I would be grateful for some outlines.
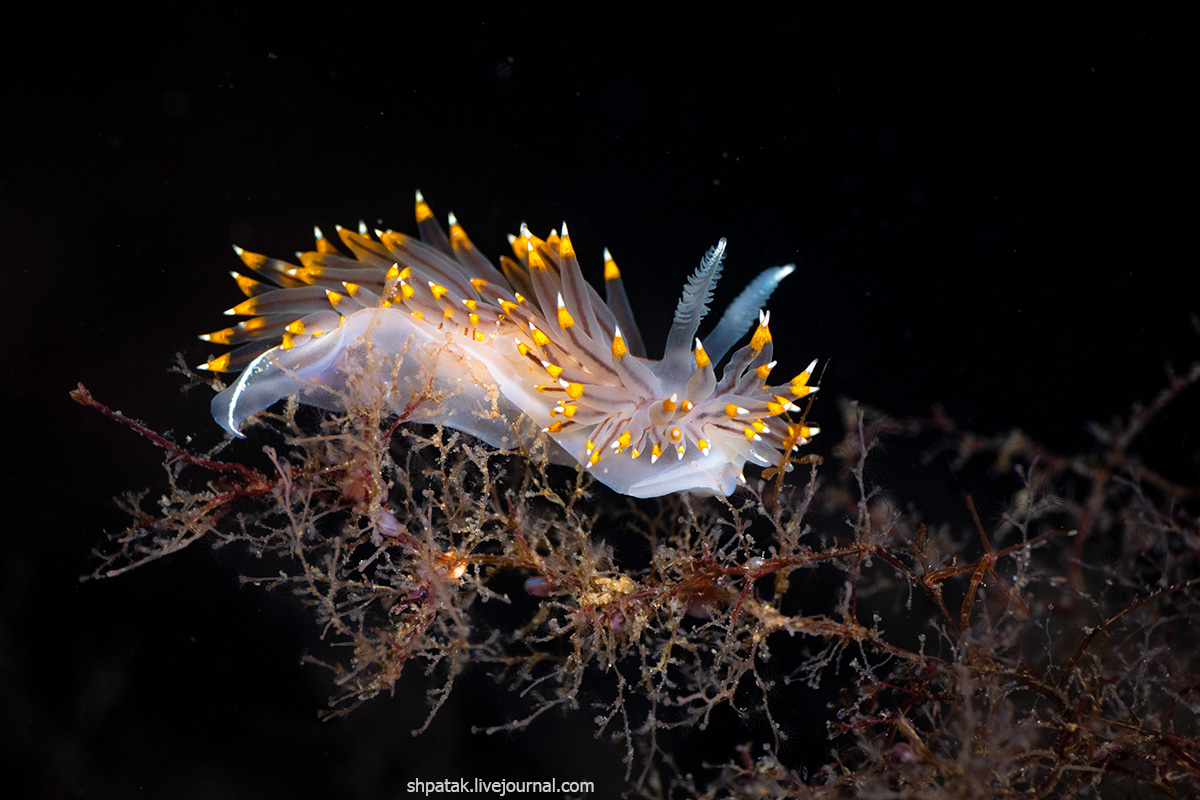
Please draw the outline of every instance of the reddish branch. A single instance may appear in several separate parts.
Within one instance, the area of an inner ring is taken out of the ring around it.
[[[249,487],[267,480],[262,474],[239,463],[219,461],[195,454],[181,447],[139,421],[129,417],[120,411],[114,410],[97,400],[83,384],[79,383],[76,389],[71,391],[70,395],[77,403],[93,409],[127,427],[165,451],[180,461],[218,472],[236,472]]]

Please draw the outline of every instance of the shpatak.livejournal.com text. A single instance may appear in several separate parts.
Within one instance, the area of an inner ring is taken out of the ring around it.
[[[430,780],[411,780],[407,782],[406,787],[409,793],[429,795],[451,793],[489,794],[500,797],[517,793],[546,793],[551,794],[574,793],[590,793],[594,791],[594,783],[590,781],[561,781],[557,778],[542,781],[528,780],[490,780],[479,778],[464,778],[460,779]]]

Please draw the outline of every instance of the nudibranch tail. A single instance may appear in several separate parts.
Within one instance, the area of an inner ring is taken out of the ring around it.
[[[706,339],[697,336],[725,260],[726,239],[709,250],[685,284],[661,361],[648,358],[615,260],[604,250],[605,300],[584,278],[566,225],[541,240],[524,225],[510,240],[513,257],[501,257],[498,268],[476,249],[453,213],[446,233],[418,191],[415,208],[420,239],[393,231],[335,230],[343,250],[317,230],[315,247],[293,264],[234,248],[248,271],[231,273],[247,299],[225,312],[248,319],[200,338],[235,348],[203,365],[201,369],[242,373],[211,404],[217,422],[236,437],[247,418],[286,397],[337,411],[365,395],[408,420],[439,421],[499,447],[512,447],[531,435],[516,433],[524,416],[552,441],[556,461],[579,464],[616,491],[641,498],[688,490],[729,495],[737,487],[745,462],[776,466],[819,430],[790,416],[800,411],[794,401],[812,394],[814,362],[786,385],[767,384],[773,366],[769,314],[760,310],[781,280],[794,270],[794,265],[771,268],[758,275],[731,304]],[[756,323],[748,343],[733,351],[735,344]]]

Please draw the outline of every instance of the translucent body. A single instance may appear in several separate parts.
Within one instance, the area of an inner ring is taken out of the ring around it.
[[[239,251],[248,267],[282,285],[280,289],[234,274],[250,299],[230,311],[253,319],[202,339],[244,346],[204,366],[213,369],[244,369],[234,383],[212,401],[213,418],[235,436],[250,416],[293,394],[303,403],[340,411],[355,403],[381,404],[406,420],[437,421],[499,447],[511,447],[541,431],[550,437],[555,461],[580,464],[613,490],[640,498],[682,491],[731,494],[748,459],[763,465],[778,463],[780,453],[804,442],[817,429],[791,423],[786,412],[798,410],[789,399],[810,393],[808,369],[788,385],[767,387],[772,345],[761,305],[792,266],[764,271],[734,302],[707,339],[712,345],[707,351],[695,336],[721,269],[726,241],[711,249],[685,286],[662,360],[646,358],[616,265],[606,256],[607,303],[584,281],[566,232],[540,240],[525,230],[511,241],[517,259],[502,259],[498,270],[476,250],[453,218],[448,239],[418,198],[418,220],[424,242],[396,233],[378,233],[378,240],[339,228],[350,259],[319,236],[317,251],[301,254],[301,267]],[[714,368],[759,315],[759,325],[749,343],[730,356],[719,380]]]

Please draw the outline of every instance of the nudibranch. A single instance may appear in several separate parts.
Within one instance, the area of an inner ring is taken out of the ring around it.
[[[447,235],[418,191],[415,208],[420,239],[392,231],[336,230],[348,257],[317,230],[315,250],[298,254],[299,266],[234,248],[253,276],[231,273],[247,299],[224,313],[250,318],[199,338],[209,343],[241,346],[207,362],[200,369],[241,374],[212,400],[213,418],[235,437],[249,417],[288,397],[326,409],[346,411],[364,375],[372,375],[388,409],[408,420],[443,423],[500,448],[523,444],[517,423],[524,414],[551,440],[554,461],[581,465],[612,490],[639,498],[681,491],[730,495],[741,480],[746,461],[772,466],[818,432],[818,427],[791,420],[796,401],[818,390],[809,383],[816,361],[785,385],[766,385],[773,366],[769,314],[760,308],[794,265],[770,268],[758,275],[732,303],[703,342],[696,336],[721,271],[727,240],[710,249],[685,284],[661,360],[648,359],[615,261],[604,251],[605,302],[584,279],[566,226],[541,240],[524,227],[510,239],[515,258],[501,257],[498,268],[477,250],[452,214]],[[757,320],[748,344],[730,354],[719,379],[715,369]]]

